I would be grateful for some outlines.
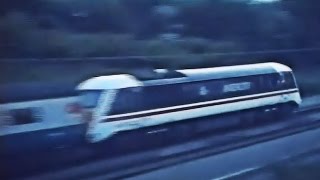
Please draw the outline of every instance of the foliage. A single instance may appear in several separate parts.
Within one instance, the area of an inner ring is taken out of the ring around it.
[[[196,54],[225,51],[226,42],[234,45],[228,45],[227,52],[241,50],[251,51],[255,50],[274,49],[299,48],[314,46],[318,46],[320,40],[318,19],[320,15],[316,7],[317,1],[313,0],[300,1],[296,0],[284,0],[272,3],[252,4],[245,0],[241,1],[223,0],[189,0],[185,1],[177,0],[170,0],[166,1],[160,0],[97,0],[93,1],[83,0],[31,0],[27,2],[19,0],[5,0],[0,2],[0,57],[71,57],[135,55],[160,55],[194,53]],[[170,41],[163,41],[158,37],[168,33],[177,34],[178,39]]]

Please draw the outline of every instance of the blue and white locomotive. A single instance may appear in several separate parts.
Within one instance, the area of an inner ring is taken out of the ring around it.
[[[156,70],[158,77],[151,79],[141,79],[132,75],[124,74],[95,77],[82,82],[77,88],[80,93],[80,101],[83,108],[83,117],[87,124],[86,136],[89,142],[98,142],[109,139],[119,133],[126,132],[132,132],[147,128],[155,129],[160,126],[170,128],[174,125],[181,124],[189,124],[187,131],[192,129],[193,132],[200,132],[201,128],[209,130],[216,116],[242,112],[236,115],[243,114],[249,112],[254,121],[267,114],[287,114],[292,112],[302,102],[295,78],[291,69],[283,64],[275,63],[261,63],[257,64],[197,69],[177,70],[173,72],[164,70]],[[247,123],[241,118],[237,118],[236,124]],[[178,134],[185,130],[179,129],[176,133]],[[221,122],[228,122],[227,119]]]

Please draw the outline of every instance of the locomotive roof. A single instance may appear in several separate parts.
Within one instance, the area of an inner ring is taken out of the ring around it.
[[[242,65],[235,66],[217,67],[211,68],[193,69],[177,70],[177,72],[184,75],[171,78],[158,79],[154,80],[149,80],[141,81],[133,76],[124,74],[118,75],[103,76],[99,77],[92,78],[82,83],[78,86],[78,89],[83,90],[111,89],[118,89],[131,87],[148,86],[166,84],[171,84],[185,82],[206,80],[215,79],[229,78],[263,74],[267,74],[280,72],[293,71],[288,67],[278,63],[262,63],[258,64]],[[156,70],[157,72],[161,72],[163,70]]]
[[[124,74],[119,74],[121,75],[117,75],[101,76],[92,78],[85,81],[78,85],[77,89],[80,90],[98,90],[113,89],[117,89],[133,87],[143,86],[142,82],[137,80],[136,78],[130,75]]]
[[[236,77],[240,77],[253,75],[266,74],[281,72],[292,71],[289,67],[278,63],[261,63],[257,64],[241,65],[234,66],[216,67],[210,68],[194,69],[176,70],[180,73],[184,74],[185,76],[186,77],[181,77],[170,79],[164,79],[144,81],[145,86],[146,85],[154,85],[167,84],[183,82],[197,81],[215,79],[219,79]]]
[[[212,68],[194,69],[178,70],[182,73],[193,79],[217,79],[224,78],[237,77],[254,75],[263,74],[275,73],[277,72],[290,71],[292,70],[288,67],[284,65],[277,63],[261,63],[259,64],[242,65],[234,66],[216,67]]]

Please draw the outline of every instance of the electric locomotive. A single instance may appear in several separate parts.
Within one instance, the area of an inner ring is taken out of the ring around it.
[[[86,136],[88,141],[93,143],[102,141],[113,137],[122,132],[140,132],[144,129],[148,129],[147,133],[159,131],[164,131],[173,126],[185,125],[189,126],[186,133],[191,132],[200,132],[203,130],[213,131],[215,126],[226,126],[229,124],[239,124],[248,123],[242,118],[235,117],[231,120],[226,119],[218,121],[221,124],[214,124],[214,117],[227,115],[231,113],[239,115],[239,112],[250,112],[251,117],[254,117],[249,121],[256,121],[261,116],[273,114],[289,114],[297,108],[301,102],[300,94],[292,69],[285,65],[271,62],[265,63],[220,67],[197,69],[189,69],[172,71],[164,70],[155,70],[157,77],[149,79],[143,79],[133,75],[127,74],[123,74],[94,77],[85,81],[78,85],[77,89],[80,94],[80,102],[82,107],[83,118],[87,124]],[[185,130],[177,129],[176,134],[180,134]],[[160,130],[156,128],[161,126]]]

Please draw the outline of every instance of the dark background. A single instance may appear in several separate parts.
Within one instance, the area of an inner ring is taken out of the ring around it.
[[[320,13],[318,9],[320,2],[316,0],[275,0],[264,3],[252,0],[27,0],[1,0],[0,5],[0,84],[34,82],[64,82],[75,85],[83,80],[92,76],[122,72],[137,73],[150,77],[150,68],[170,68],[174,69],[208,67],[274,61],[286,64],[293,68],[296,73],[299,84],[304,92],[311,95],[320,92],[320,85],[318,81],[318,74],[320,47]]]

